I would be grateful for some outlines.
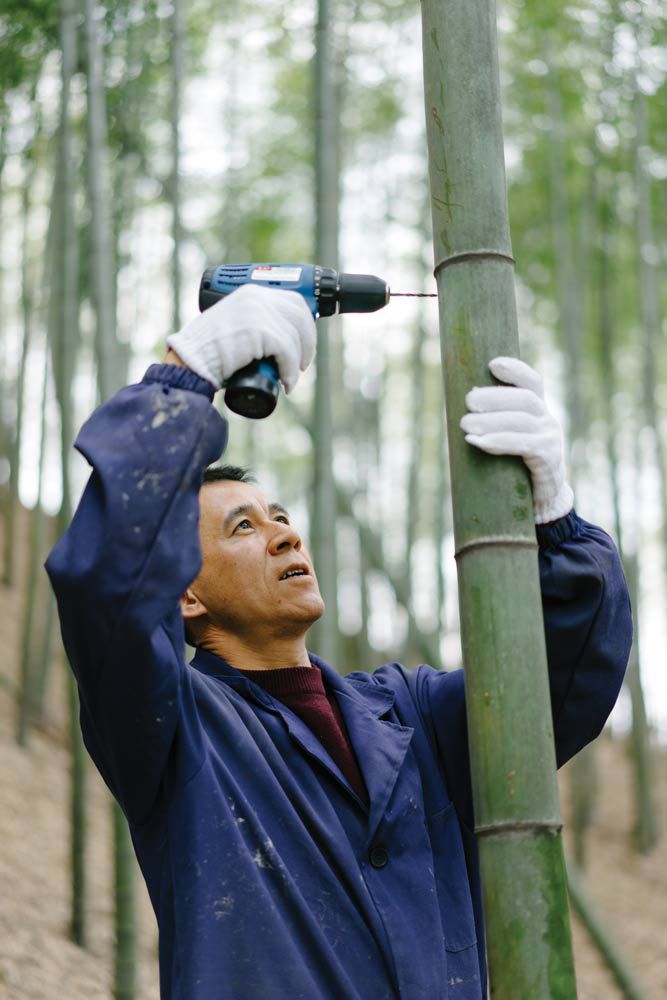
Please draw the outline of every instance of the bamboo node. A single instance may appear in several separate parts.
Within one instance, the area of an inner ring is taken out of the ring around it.
[[[515,267],[515,259],[510,255],[494,249],[488,248],[481,248],[477,250],[463,251],[448,255],[436,263],[433,274],[437,278],[440,271],[451,265],[465,262],[476,259],[498,259]]]
[[[471,549],[480,548],[491,546],[509,546],[530,548],[537,549],[538,545],[536,539],[531,539],[524,536],[502,535],[488,535],[484,536],[480,536],[459,546],[455,551],[455,559]]]
[[[517,821],[499,821],[489,824],[484,824],[475,827],[475,834],[480,837],[493,835],[503,837],[537,832],[555,836],[559,835],[563,826],[562,821],[515,820]]]

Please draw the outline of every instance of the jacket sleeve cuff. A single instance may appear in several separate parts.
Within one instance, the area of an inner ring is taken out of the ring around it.
[[[212,403],[216,391],[212,384],[189,369],[169,364],[151,364],[142,378],[142,383],[162,383],[169,386],[197,392],[207,396]]]
[[[564,542],[578,535],[582,524],[582,520],[573,508],[568,514],[553,521],[535,525],[539,550],[547,550],[556,548]]]

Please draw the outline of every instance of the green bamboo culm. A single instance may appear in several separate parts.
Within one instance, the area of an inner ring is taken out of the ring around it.
[[[318,322],[317,338],[316,379],[313,407],[314,460],[311,529],[311,546],[322,596],[326,606],[325,615],[313,627],[309,639],[317,653],[339,669],[338,657],[339,639],[337,606],[336,499],[333,469],[333,443],[332,384],[334,375],[330,347],[331,319]],[[338,171],[336,81],[332,36],[335,14],[334,0],[318,0],[315,34],[314,82],[315,192],[315,258],[318,265],[338,267]]]
[[[114,1000],[134,1000],[136,993],[136,927],[134,886],[135,882],[135,866],[134,853],[130,834],[126,819],[116,802],[112,802],[114,843],[115,915],[114,987],[113,994]]]
[[[71,81],[77,67],[77,6],[74,0],[60,0],[60,35],[62,55],[61,118],[58,149],[60,164],[56,169],[57,193],[53,203],[59,206],[61,228],[59,245],[62,249],[55,259],[50,303],[56,314],[50,331],[54,378],[60,414],[62,499],[58,519],[58,535],[63,534],[70,522],[72,514],[72,491],[69,464],[70,452],[74,438],[72,392],[78,337],[78,238],[75,214],[74,163],[74,140],[70,105]],[[73,941],[84,948],[87,937],[86,834],[86,776],[85,753],[79,721],[79,706],[77,685],[72,671],[67,667],[67,681],[71,762],[70,812],[71,902],[70,933]]]
[[[490,457],[467,445],[458,424],[465,411],[465,393],[475,385],[492,384],[487,362],[497,355],[518,355],[518,336],[503,157],[495,5],[489,0],[469,0],[465,3],[422,0],[425,93],[434,240],[449,442],[455,537],[475,817],[481,861],[491,993],[498,1000],[575,1000],[576,992],[567,899],[535,532],[528,472],[520,459]]]
[[[87,794],[86,755],[79,723],[79,697],[76,681],[71,670],[67,665],[67,689],[69,705],[70,767],[70,843],[71,889],[70,935],[72,940],[81,947],[86,947],[88,938],[86,847],[86,804]]]

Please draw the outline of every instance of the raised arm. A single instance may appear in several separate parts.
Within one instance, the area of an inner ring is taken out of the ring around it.
[[[134,819],[152,805],[188,692],[183,657],[183,630],[179,606],[180,596],[198,572],[200,561],[198,530],[198,494],[202,470],[222,453],[227,437],[227,424],[211,405],[213,387],[189,370],[168,364],[151,366],[140,384],[125,388],[92,415],[79,434],[76,445],[93,470],[70,527],[49,556],[46,565],[57,599],[64,644],[80,690],[82,728],[88,750],[117,798]]]
[[[628,594],[618,554],[611,539],[600,529],[582,519],[574,512],[537,530],[540,541],[539,564],[557,766],[561,766],[599,734],[617,699],[626,667],[632,638],[632,623]],[[462,821],[472,829],[474,825],[468,751],[464,670],[443,673],[425,665],[414,672],[414,697],[423,708],[443,769],[448,790]]]
[[[577,516],[574,511],[554,525],[538,526],[537,532],[540,543],[540,574],[557,762],[560,767],[600,733],[618,697],[627,665],[632,641],[632,616],[628,591],[619,556],[612,539],[601,529]]]
[[[88,751],[129,817],[140,823],[154,805],[172,745],[179,732],[184,781],[198,768],[203,752],[188,670],[183,659],[184,641],[179,599],[200,570],[199,491],[203,469],[221,455],[227,439],[227,423],[211,404],[215,390],[233,371],[259,356],[275,355],[284,384],[292,386],[312,356],[315,326],[307,306],[295,293],[247,287],[232,294],[170,338],[169,364],[151,366],[140,384],[126,387],[90,417],[75,442],[93,470],[71,525],[50,554],[46,567],[56,594],[64,642],[80,690],[82,728]]]

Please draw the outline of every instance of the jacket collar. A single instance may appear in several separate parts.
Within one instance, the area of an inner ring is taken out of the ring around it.
[[[395,693],[389,689],[376,684],[371,680],[342,677],[337,671],[319,657],[309,654],[311,661],[320,667],[326,681],[334,691],[348,730],[351,742],[368,791],[370,802],[368,837],[370,844],[384,814],[409,747],[415,729],[379,718],[389,712],[394,703]]]
[[[376,684],[371,680],[342,677],[333,667],[316,655],[309,653],[310,661],[321,669],[325,684],[335,693],[369,796],[369,843],[375,834],[395,785],[413,734],[413,728],[380,719],[392,709],[395,697],[393,690]],[[281,702],[271,696],[257,684],[211,652],[198,648],[191,664],[204,673],[218,677],[243,695],[282,717],[292,738],[306,753],[317,758],[354,798],[358,805],[362,803],[336,764],[306,724]]]

